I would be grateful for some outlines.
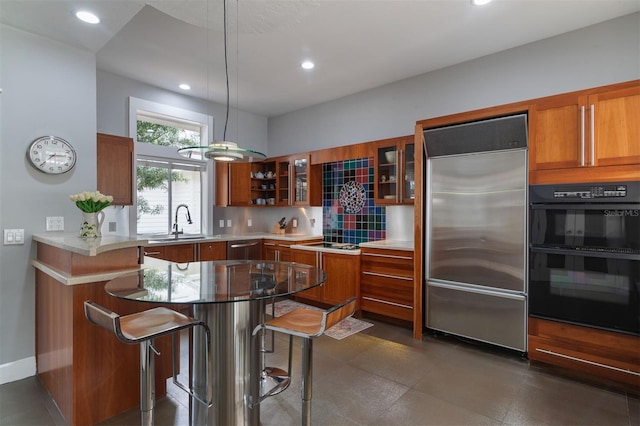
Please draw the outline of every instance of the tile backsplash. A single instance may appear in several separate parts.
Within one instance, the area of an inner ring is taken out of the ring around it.
[[[325,241],[358,244],[362,242],[381,240],[386,238],[386,208],[382,206],[376,206],[374,202],[374,158],[363,158],[351,160],[328,163],[323,164],[323,236]]]

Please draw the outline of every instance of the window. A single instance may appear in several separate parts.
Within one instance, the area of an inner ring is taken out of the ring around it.
[[[202,234],[202,190],[204,177],[207,169],[201,165],[185,164],[169,161],[139,157],[137,161],[137,234],[142,235],[165,235],[177,231],[187,234]]]
[[[200,145],[204,141],[208,140],[208,132],[212,124],[212,119],[206,115],[130,97],[130,134],[135,135],[136,175],[137,192],[135,209],[131,209],[129,216],[130,228],[135,230],[134,234],[144,238],[167,235],[177,230],[186,234],[207,234],[207,229],[211,229],[212,219],[206,206],[210,205],[213,198],[212,188],[207,177],[213,175],[212,163],[200,158],[184,158],[177,153],[177,148]]]

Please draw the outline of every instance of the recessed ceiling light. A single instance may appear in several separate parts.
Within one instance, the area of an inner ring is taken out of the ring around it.
[[[96,24],[100,22],[100,19],[94,14],[90,12],[86,11],[79,11],[77,12],[76,13],[76,17],[84,22],[92,24]]]
[[[491,2],[493,0],[471,0],[471,3],[478,6],[485,5]]]
[[[303,61],[301,65],[302,68],[308,70],[313,69],[315,65],[314,64],[312,61]]]
[[[183,83],[179,85],[179,88],[183,90],[190,90],[191,88],[191,86],[185,83]]]

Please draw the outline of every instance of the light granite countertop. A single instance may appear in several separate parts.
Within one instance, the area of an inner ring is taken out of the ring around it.
[[[397,250],[414,251],[414,241],[394,240],[380,240],[378,241],[367,242],[365,243],[361,243],[358,245],[362,248],[392,249]]]
[[[298,234],[294,233],[286,234],[258,233],[247,233],[249,234],[227,235],[223,234],[196,238],[186,238],[154,240],[153,239],[149,240],[147,246],[169,245],[182,244],[203,243],[221,241],[225,242],[230,241],[265,239],[288,241],[292,242],[302,240],[316,240],[321,241],[323,237],[320,235]]]
[[[77,233],[55,232],[51,232],[46,234],[34,234],[32,240],[75,253],[88,256],[96,256],[101,253],[126,248],[142,246],[148,245],[148,241],[129,237],[112,235],[103,236],[98,238],[80,238]]]

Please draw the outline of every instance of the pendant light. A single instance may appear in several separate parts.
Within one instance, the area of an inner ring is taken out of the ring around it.
[[[223,28],[224,50],[224,62],[226,85],[226,111],[224,128],[222,141],[215,141],[206,146],[189,147],[178,149],[179,154],[186,157],[192,157],[193,153],[197,152],[205,158],[220,162],[246,162],[259,161],[265,159],[266,155],[260,152],[239,147],[236,143],[228,141],[226,137],[229,118],[230,102],[229,73],[228,69],[227,22],[227,0],[223,0]],[[209,23],[207,18],[207,44],[208,40]],[[207,98],[208,96],[208,81],[209,77],[207,72]],[[213,0],[207,0],[207,17],[208,19],[208,2]]]

